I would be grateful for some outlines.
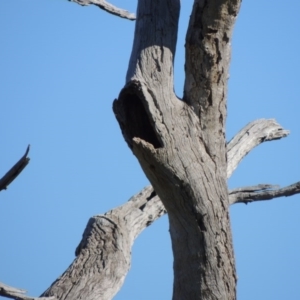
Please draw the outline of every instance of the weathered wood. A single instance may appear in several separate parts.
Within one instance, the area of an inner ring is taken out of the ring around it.
[[[233,189],[229,191],[229,195],[237,194],[241,192],[257,192],[272,189],[279,188],[279,186],[278,185],[264,184],[257,184],[259,185],[251,186],[241,187]]]
[[[112,299],[122,286],[131,264],[131,248],[136,237],[148,226],[158,218],[165,213],[165,209],[151,187],[147,187],[138,194],[131,198],[127,203],[104,214],[95,216],[90,219],[84,232],[82,240],[76,250],[76,258],[66,271],[41,295],[44,296],[54,296],[58,299],[70,300],[79,299],[91,300],[98,299],[105,300]]]
[[[275,198],[282,197],[286,197],[294,195],[300,193],[300,181],[293,184],[283,188],[274,188],[277,186],[273,186],[269,185],[265,189],[258,186],[252,188],[254,189],[249,191],[249,187],[244,188],[240,188],[238,191],[234,191],[230,193],[229,199],[231,204],[239,203],[243,203],[247,204],[250,202],[267,200],[271,200]]]
[[[226,145],[224,127],[226,115],[226,87],[227,83],[231,32],[235,17],[238,10],[239,1],[229,9],[227,1],[195,3],[192,14],[187,41],[187,61],[195,73],[211,73],[205,87],[211,91],[202,96],[200,103],[196,104],[194,100],[202,91],[201,80],[187,67],[188,73],[193,73],[193,82],[187,75],[186,86],[195,86],[193,91],[186,88],[183,102],[175,96],[173,85],[173,64],[176,42],[179,11],[179,1],[158,1],[140,0],[138,7],[134,43],[127,75],[127,83],[113,106],[123,134],[126,141],[138,159],[144,172],[164,204],[168,212],[174,260],[174,282],[173,299],[235,299],[235,291],[236,279],[228,207]],[[203,45],[189,36],[195,35],[207,37],[207,42]],[[196,53],[202,47],[209,47],[209,43],[213,43],[210,50],[200,56]],[[221,31],[221,36],[217,35],[209,41],[212,30]],[[200,67],[196,61],[189,62],[189,58],[195,57],[202,62]],[[219,47],[216,47],[216,38],[220,39]],[[211,22],[216,23],[214,28],[210,28]],[[227,10],[222,9],[224,4]]]
[[[74,2],[82,6],[94,5],[105,11],[109,13],[117,16],[123,18],[130,20],[134,20],[136,19],[134,14],[127,11],[123,9],[121,9],[111,4],[104,0],[69,0],[70,2]]]
[[[74,294],[83,295],[85,299],[96,299],[101,295],[102,299],[110,299],[118,292],[129,269],[131,258],[130,250],[133,244],[134,240],[144,229],[161,216],[166,213],[164,205],[154,191],[153,186],[148,186],[123,205],[110,211],[103,216],[99,215],[94,217],[88,224],[81,242],[76,251],[77,257],[71,265],[60,278],[57,279],[52,285],[43,295],[55,295],[60,299],[72,299]],[[261,143],[267,140],[266,137],[268,132],[273,132],[275,123],[268,120],[259,120],[251,123],[253,126],[248,125],[239,132],[227,145],[228,152],[228,166],[227,175],[229,177],[237,165],[246,154],[257,145],[257,141]],[[83,270],[86,268],[84,256],[87,251],[90,255],[89,260],[93,261],[95,265],[106,264],[106,268],[99,269],[95,272],[89,273]],[[114,243],[119,245],[118,251],[114,251],[110,257],[106,252],[111,251],[111,248],[106,246],[108,242],[98,243],[87,242],[88,240],[97,241],[111,240],[114,239]],[[231,191],[229,196],[232,204],[231,193],[262,190],[264,188],[256,186],[248,188],[241,188]],[[119,255],[125,258],[128,264],[110,264],[106,261],[108,258],[114,261],[119,261]],[[103,218],[108,221],[105,226],[115,223],[117,230],[108,230],[104,225],[102,221]],[[117,243],[120,234],[122,239],[130,236],[128,243]],[[94,230],[92,225],[98,224],[101,223],[102,231]],[[81,288],[89,284],[89,294],[85,293]],[[111,283],[107,284],[107,269],[109,268]],[[239,159],[235,159],[234,153],[240,153]],[[275,135],[269,135],[269,140],[278,137]],[[68,294],[67,286],[74,291]],[[122,245],[126,247],[127,251],[122,249]],[[285,133],[285,129],[277,132]],[[269,188],[273,186],[263,186]],[[99,248],[98,251],[93,248]],[[103,254],[97,255],[98,252]]]
[[[21,300],[54,300],[57,298],[53,297],[41,297],[39,298],[27,296],[25,295],[26,291],[26,290],[21,289],[9,286],[0,282],[0,296],[1,296],[12,299]]]
[[[225,133],[227,81],[230,58],[230,42],[233,25],[240,6],[240,0],[195,0],[186,40],[186,76],[183,99],[178,99],[174,93],[173,80],[173,69],[180,4],[180,0],[139,0],[134,42],[126,79],[126,83],[114,105],[114,111],[127,144],[136,156],[152,185],[146,188],[123,205],[104,214],[95,216],[90,219],[84,232],[82,240],[76,250],[76,258],[69,267],[42,295],[66,300],[83,299],[112,299],[122,285],[130,267],[132,244],[141,231],[166,212],[165,206],[169,214],[170,228],[174,258],[174,286],[173,299],[235,299],[236,278],[228,210],[230,204],[262,200],[299,193],[299,183],[282,189],[276,189],[270,185],[241,188],[228,192],[227,181],[241,160],[249,151],[262,142],[281,138],[289,134],[273,120],[260,120],[250,123],[229,142],[226,149]],[[113,6],[102,0],[72,0],[81,5],[92,4],[121,17],[132,18],[130,14]]]
[[[280,139],[289,135],[289,131],[283,129],[281,125],[277,123],[275,119],[260,119],[250,123],[244,127],[241,131],[234,136],[228,144],[227,149],[227,157],[228,161],[227,170],[228,179],[232,173],[239,164],[242,159],[255,147],[260,144],[264,142]]]
[[[231,51],[231,40],[233,28],[240,6],[241,0],[203,0],[195,0],[188,28],[186,39],[185,71],[184,100],[193,107],[196,114],[199,118],[202,134],[202,138],[207,151],[218,167],[219,168],[226,166],[226,154],[224,150],[225,136],[225,125],[227,114],[226,106],[227,104],[227,82],[229,75],[229,70]]]

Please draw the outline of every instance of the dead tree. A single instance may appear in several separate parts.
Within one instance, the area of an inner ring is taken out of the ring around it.
[[[123,205],[104,214],[92,217],[87,224],[82,240],[76,250],[76,258],[67,270],[41,296],[59,299],[111,299],[119,290],[130,267],[131,249],[135,239],[141,231],[162,215],[168,213],[174,260],[174,278],[173,299],[236,299],[236,274],[228,207],[233,203],[267,200],[283,196],[289,196],[300,192],[300,182],[281,189],[275,186],[262,184],[228,191],[227,180],[243,158],[256,146],[263,142],[282,138],[289,134],[274,120],[258,120],[248,124],[227,144],[225,137],[227,86],[231,49],[230,44],[234,25],[242,0],[217,0],[205,1],[195,0],[186,37],[185,81],[183,98],[179,99],[174,93],[173,70],[180,6],[180,0],[139,0],[136,19],[135,36],[126,79],[126,84],[113,104],[113,109],[127,144],[137,158],[142,168],[152,185],[144,189]],[[133,20],[134,16],[101,0],[72,0],[82,6],[92,4],[121,17]]]

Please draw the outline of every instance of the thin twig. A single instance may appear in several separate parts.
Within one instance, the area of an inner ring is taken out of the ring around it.
[[[242,203],[246,204],[250,202],[259,201],[270,200],[274,198],[281,197],[285,196],[285,197],[294,195],[300,193],[300,181],[293,184],[283,188],[279,188],[275,189],[276,186],[268,185],[261,185],[250,187],[240,188],[229,192],[229,200],[230,204]]]
[[[134,20],[136,19],[135,14],[129,12],[125,10],[119,8],[109,3],[104,0],[69,0],[70,2],[74,2],[82,6],[94,5],[99,7],[100,9],[104,10],[109,13],[129,20]]]
[[[30,149],[30,145],[28,145],[28,146],[25,153],[17,163],[0,179],[0,191],[7,188],[10,183],[20,174],[29,162],[30,158],[27,157],[28,153]]]

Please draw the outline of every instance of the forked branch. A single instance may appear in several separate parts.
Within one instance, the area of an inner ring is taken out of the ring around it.
[[[80,295],[86,300],[94,299],[100,294],[102,300],[111,299],[115,293],[119,290],[128,271],[130,266],[130,256],[131,248],[135,238],[148,226],[158,218],[166,213],[165,208],[151,186],[148,186],[123,205],[112,210],[103,215],[99,215],[91,218],[85,230],[82,240],[76,250],[76,258],[70,266],[65,272],[43,295],[43,297],[55,295],[60,298],[64,295],[68,294],[67,300]],[[280,138],[286,136],[289,132],[285,130],[273,120],[258,120],[249,124],[236,135],[227,145],[228,153],[228,169],[227,174],[229,178],[242,159],[256,146],[262,142]],[[274,186],[268,185],[262,185],[253,187],[241,188],[230,191],[229,199],[231,204],[237,203],[264,200],[268,197],[275,197],[286,196],[293,193],[299,192],[299,182],[297,187],[278,189]],[[82,271],[82,260],[87,265],[91,264],[90,273],[86,274]],[[90,286],[89,295],[85,294],[83,288],[88,281]],[[108,256],[109,245],[114,248],[110,253],[113,257]],[[14,299],[35,299],[24,296]],[[105,272],[109,268],[111,276],[107,277]],[[108,279],[112,281],[108,284],[102,284],[102,282],[107,282]],[[61,289],[61,286],[69,287],[65,290]],[[99,245],[100,241],[105,241],[103,245]],[[104,290],[105,286],[110,286],[111,288]],[[72,282],[77,282],[75,287]],[[127,239],[127,243],[123,242]]]
[[[135,20],[136,18],[134,14],[127,11],[123,9],[117,7],[109,3],[104,0],[69,0],[70,2],[74,2],[82,6],[94,5],[107,12],[114,15],[130,20]]]
[[[95,299],[96,295],[101,295],[101,299],[111,299],[121,286],[130,266],[130,256],[131,248],[135,238],[140,234],[142,230],[148,226],[158,218],[166,213],[165,207],[156,194],[152,186],[148,186],[123,205],[112,210],[103,215],[99,215],[91,218],[85,231],[82,240],[76,250],[76,258],[70,266],[65,272],[42,296],[48,296],[55,295],[60,297],[64,294],[68,294],[68,299],[72,299],[72,295],[80,295],[85,299]],[[244,127],[227,145],[228,153],[228,176],[229,178],[242,159],[256,146],[262,142],[280,138],[285,136],[289,133],[273,120],[257,120]],[[296,189],[285,188],[276,190],[277,186],[267,185],[258,185],[260,186],[246,187],[237,189],[230,191],[229,198],[231,204],[242,202],[247,203],[251,197],[251,201],[265,200],[266,197],[276,197],[285,196],[289,193],[296,193]],[[91,295],[82,295],[83,291],[80,287],[84,287],[88,279],[89,281]],[[90,274],[81,273],[82,261],[87,265],[91,264]],[[108,277],[105,277],[105,269],[100,266],[105,266],[110,269],[110,284],[100,284],[105,280],[107,283]],[[109,245],[115,245],[112,252],[113,258],[107,255]],[[102,248],[98,241],[104,241],[105,249]],[[69,287],[65,291],[60,288],[62,285]],[[111,286],[111,288],[106,290],[100,289],[106,286]],[[73,286],[74,279],[78,284]],[[127,245],[123,242],[127,240]]]

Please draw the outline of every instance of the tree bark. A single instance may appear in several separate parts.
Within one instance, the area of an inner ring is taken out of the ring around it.
[[[93,300],[97,299],[106,300],[112,299],[122,286],[131,264],[131,251],[135,238],[148,226],[162,215],[165,214],[165,210],[160,200],[153,191],[151,186],[144,189],[139,193],[131,198],[127,203],[108,212],[103,215],[96,215],[90,219],[85,230],[81,241],[75,252],[76,258],[66,271],[40,296],[44,297],[54,296],[58,299],[71,300],[78,299]]]
[[[51,286],[42,296],[54,296],[58,299],[73,300],[75,295],[84,299],[112,299],[122,286],[125,277],[130,268],[131,254],[131,249],[135,239],[144,229],[161,216],[166,213],[164,206],[154,191],[153,186],[148,186],[120,207],[115,208],[104,215],[98,215],[91,218],[84,232],[82,240],[76,250],[76,258],[70,266]],[[268,140],[278,139],[286,136],[289,133],[273,120],[266,120],[262,119],[250,123],[241,130],[227,145],[228,157],[227,175],[228,179],[242,159],[248,153],[257,145]],[[269,189],[273,187],[264,185],[248,188],[236,189],[229,192],[230,204],[240,202],[238,196],[244,197],[245,193],[253,192],[267,188]],[[294,194],[300,192],[299,189],[294,189]],[[128,241],[122,242],[126,236]],[[259,197],[257,192],[254,196]],[[121,263],[125,260],[128,263]],[[89,289],[85,288],[89,285]]]
[[[58,299],[73,300],[75,295],[84,299],[112,299],[122,286],[125,277],[130,268],[131,254],[131,249],[135,239],[144,229],[161,216],[166,213],[164,206],[154,191],[153,186],[148,186],[120,207],[114,209],[103,215],[98,215],[91,218],[84,232],[82,240],[76,250],[76,258],[67,270],[44,292],[42,296],[54,296]],[[227,145],[228,157],[227,175],[228,179],[242,159],[248,153],[257,145],[268,140],[278,139],[286,136],[289,133],[273,120],[266,120],[262,119],[250,123],[241,130]],[[230,197],[231,203],[238,203],[238,195],[256,191],[264,189],[260,186],[256,187],[237,189],[230,191]],[[127,242],[118,242],[124,240],[125,237],[129,238]],[[263,186],[269,189],[273,186]],[[125,260],[128,263],[121,263]],[[101,269],[96,266],[103,266]],[[296,189],[293,194],[297,193]],[[110,261],[118,263],[110,263]],[[85,288],[89,285],[89,289]],[[256,197],[260,194],[255,194]]]
[[[126,79],[126,84],[113,104],[113,108],[125,139],[152,184],[130,199],[127,203],[104,214],[95,216],[90,219],[75,253],[76,258],[67,270],[41,296],[65,300],[84,299],[112,299],[122,285],[130,267],[132,244],[141,231],[168,211],[174,260],[174,282],[173,299],[236,299],[236,276],[228,209],[230,204],[264,200],[300,193],[300,182],[281,189],[267,184],[236,189],[228,192],[227,179],[249,151],[262,142],[282,138],[289,134],[273,120],[258,120],[247,125],[226,145],[225,132],[227,85],[230,56],[230,43],[233,26],[241,0],[195,0],[186,40],[186,76],[183,99],[179,99],[174,93],[173,82],[173,69],[180,4],[180,0],[139,0],[134,42]],[[131,19],[131,15],[100,0],[72,0],[82,5],[94,4],[111,13]],[[8,293],[17,299],[35,299],[19,295],[21,291],[2,285],[0,291],[4,295]],[[22,161],[27,162],[27,151]]]
[[[138,5],[134,44],[129,65],[126,85],[121,92],[113,107],[125,139],[166,208],[168,213],[174,260],[174,280],[173,299],[235,299],[236,279],[230,224],[228,212],[229,205],[227,186],[227,173],[225,130],[226,106],[226,91],[229,63],[231,34],[233,25],[240,3],[227,3],[230,1],[195,1],[187,36],[187,55],[185,93],[183,102],[175,96],[173,86],[173,68],[180,4],[178,0],[162,1],[141,0]]]

